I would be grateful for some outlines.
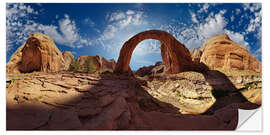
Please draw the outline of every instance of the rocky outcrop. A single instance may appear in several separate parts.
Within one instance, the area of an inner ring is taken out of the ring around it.
[[[64,51],[66,52],[62,53],[65,63],[65,65],[64,70],[68,70],[71,64],[74,59],[74,57],[70,51]]]
[[[155,39],[160,41],[162,45],[161,46],[161,53],[164,65],[165,65],[164,72],[170,74],[177,73],[185,71],[192,70],[193,66],[192,60],[189,52],[187,48],[182,44],[176,40],[173,36],[168,33],[164,31],[156,30],[148,30],[150,31],[145,31],[137,34],[124,43],[124,44],[121,49],[119,57],[116,65],[115,72],[126,73],[127,73],[131,74],[132,72],[129,66],[132,54],[136,46],[142,41],[146,39]]]
[[[51,72],[59,71],[64,70],[65,64],[62,54],[59,50],[54,43],[54,42],[49,36],[39,33],[35,33],[30,35],[25,43],[11,56],[10,60],[7,64],[7,73],[25,73],[34,71]]]
[[[138,69],[135,73],[137,75],[141,77],[148,75],[161,74],[164,72],[164,64],[161,63],[163,62],[156,62],[156,63],[155,65],[145,66]]]
[[[194,72],[184,72],[176,75],[156,76],[147,80],[143,80],[123,75],[116,75],[112,73],[100,74],[72,73],[67,72],[57,73],[48,73],[36,72],[38,73],[25,74],[18,76],[8,76],[12,81],[8,82],[6,98],[6,120],[7,130],[233,130],[237,127],[238,109],[253,109],[260,106],[249,102],[240,94],[236,91],[224,91],[216,89],[231,86],[224,78],[219,78],[218,72],[210,73],[205,79],[205,75]],[[250,92],[244,94],[250,98],[249,100],[259,104],[257,97],[262,96],[259,94],[254,96],[254,93],[260,93],[261,86],[257,85],[254,92],[253,85],[248,88]]]
[[[191,50],[190,51],[190,52],[192,59],[193,62],[198,63],[200,62],[201,54],[202,56],[202,51],[201,50],[193,49]]]
[[[100,56],[96,55],[98,56],[82,56],[78,57],[76,61],[80,63],[81,66],[83,66],[88,57],[91,57],[93,60],[94,64],[97,70],[98,69],[112,69],[112,71],[115,67],[116,63],[114,60],[114,59],[109,60],[109,61],[104,58],[105,57]]]
[[[206,65],[211,69],[218,69],[216,68],[226,69],[231,70],[229,69],[244,70],[249,70],[257,72],[261,72],[261,66],[262,66],[260,61],[249,53],[245,48],[232,41],[226,34],[221,34],[223,35],[218,35],[211,38],[207,40],[199,50],[193,50],[191,51],[191,55],[193,59],[193,61],[198,62],[198,61],[200,57],[200,62],[205,64]]]

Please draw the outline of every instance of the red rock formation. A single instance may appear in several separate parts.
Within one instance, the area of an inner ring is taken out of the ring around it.
[[[165,66],[165,73],[171,74],[191,70],[193,66],[191,57],[189,52],[187,48],[182,44],[176,40],[173,36],[168,33],[164,31],[156,30],[148,30],[150,31],[146,31],[139,33],[131,38],[126,42],[124,44],[122,48],[121,49],[119,57],[116,65],[115,72],[119,72],[122,73],[126,72],[130,74],[131,74],[131,71],[129,65],[131,58],[131,56],[135,48],[138,44],[140,42],[146,39],[153,39],[160,40],[161,44],[161,51],[163,62]]]
[[[80,63],[81,67],[83,65],[88,57],[92,57],[94,61],[94,63],[96,67],[96,69],[114,69],[116,64],[116,63],[113,59],[109,60],[109,61],[104,58],[105,57],[100,56],[96,55],[98,56],[82,56],[78,57],[76,61]]]
[[[65,63],[65,68],[63,69],[68,70],[70,65],[72,62],[74,58],[74,57],[70,51],[64,51],[66,52],[62,53]]]
[[[54,42],[49,36],[39,33],[35,33],[30,35],[25,44],[24,44],[11,56],[10,60],[7,65],[7,73],[16,73],[38,71],[47,72],[51,72],[60,71],[64,69],[64,64],[65,66],[64,60],[62,54],[59,50],[54,43]]]
[[[156,62],[156,63],[155,65],[145,66],[138,69],[135,73],[137,75],[142,77],[146,75],[160,74],[164,72],[164,64],[161,63],[163,62]]]
[[[202,56],[201,54],[200,62],[201,62],[207,65],[210,69],[214,69],[218,68],[227,69],[248,70],[256,71],[257,72],[261,72],[261,62],[250,54],[245,48],[232,41],[228,36],[224,34],[225,35],[218,35],[211,38],[207,40],[204,44],[198,51],[202,51]]]

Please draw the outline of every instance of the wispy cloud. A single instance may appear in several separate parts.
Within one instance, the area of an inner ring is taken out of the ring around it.
[[[64,14],[64,18],[59,19],[58,24],[56,25],[47,25],[39,23],[35,21],[31,18],[28,16],[33,15],[38,15],[39,11],[37,11],[30,6],[26,6],[25,4],[22,3],[18,4],[7,4],[7,16],[6,14],[7,19],[7,51],[9,51],[14,45],[19,45],[23,43],[27,39],[28,35],[35,32],[39,32],[44,33],[48,35],[52,38],[53,38],[55,42],[61,45],[63,45],[74,48],[78,48],[82,47],[82,44],[87,44],[90,42],[86,42],[84,38],[80,36],[79,31],[74,20],[73,20],[66,14]],[[58,17],[60,16],[56,15],[56,19],[60,18]]]

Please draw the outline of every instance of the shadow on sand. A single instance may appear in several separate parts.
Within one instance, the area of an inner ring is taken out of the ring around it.
[[[87,74],[64,73],[71,76],[73,75],[74,79],[79,79],[74,76],[84,76],[91,87],[78,91],[82,94],[68,101],[62,103],[62,106],[56,106],[43,102],[26,101],[23,103],[15,105],[9,105],[7,102],[7,129],[10,130],[233,130],[236,128],[238,121],[238,109],[254,109],[259,107],[259,105],[251,103],[245,99],[242,95],[236,88],[226,75],[218,71],[210,70],[201,72],[204,76],[206,80],[213,88],[218,93],[213,93],[217,101],[204,114],[197,115],[187,114],[183,115],[178,111],[179,109],[168,103],[162,102],[148,94],[143,81],[131,76],[118,75],[110,73],[106,73],[100,74],[97,80],[87,78]],[[226,86],[223,86],[224,82],[226,82]],[[68,90],[76,90],[72,88]],[[61,78],[64,79],[63,74]]]

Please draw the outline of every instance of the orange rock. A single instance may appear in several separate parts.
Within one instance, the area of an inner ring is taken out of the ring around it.
[[[109,60],[109,61],[104,58],[105,57],[100,56],[96,55],[98,56],[82,56],[78,57],[76,61],[80,63],[81,67],[83,65],[88,57],[92,57],[94,61],[94,63],[96,67],[96,69],[114,69],[116,64],[116,63],[113,59]]]
[[[191,50],[190,51],[190,52],[192,59],[193,62],[198,63],[200,62],[201,54],[202,56],[202,51],[200,50],[193,49]]]
[[[62,53],[65,63],[65,68],[63,69],[68,70],[70,65],[72,62],[74,58],[74,57],[70,51],[64,51],[66,52]]]
[[[49,36],[39,33],[35,33],[30,35],[25,43],[11,56],[10,60],[7,65],[7,73],[23,73],[35,71],[50,72],[60,71],[63,70],[65,65],[64,60],[62,54],[59,50],[54,43],[54,42]]]
[[[161,44],[161,53],[164,65],[165,65],[165,73],[171,74],[191,70],[193,67],[192,59],[188,50],[185,46],[176,40],[173,36],[168,33],[164,31],[158,30],[148,30],[150,31],[146,31],[139,33],[131,38],[127,41],[125,42],[121,49],[119,57],[116,65],[115,72],[125,73],[126,72],[130,74],[131,74],[131,71],[129,65],[131,58],[131,56],[136,46],[142,41],[146,39],[153,39],[160,40]]]
[[[200,62],[204,63],[206,65],[211,69],[213,69],[219,68],[226,69],[249,70],[259,72],[261,72],[261,62],[249,53],[245,48],[234,42],[225,34],[221,34],[213,37],[207,40],[202,47],[198,50],[197,51],[201,51],[202,53],[200,58]],[[192,51],[194,52],[192,56],[196,59],[200,55],[195,54],[196,51]]]

